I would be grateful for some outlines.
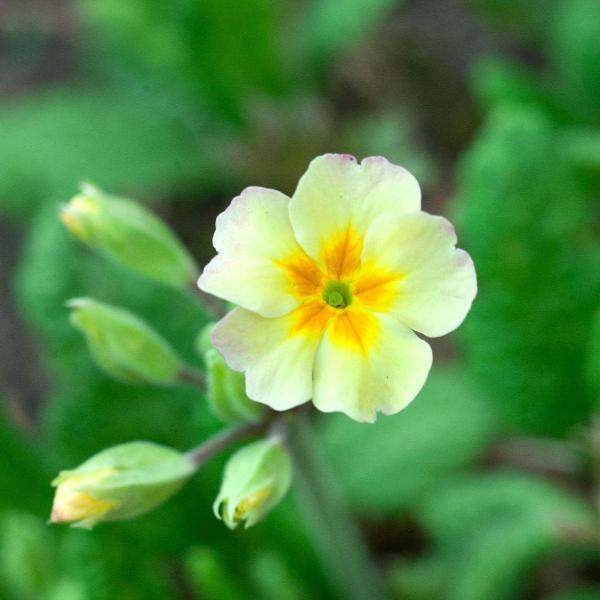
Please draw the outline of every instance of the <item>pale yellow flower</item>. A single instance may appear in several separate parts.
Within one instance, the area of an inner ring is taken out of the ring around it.
[[[432,362],[431,347],[413,331],[432,337],[448,334],[463,321],[477,292],[474,265],[468,254],[457,248],[454,228],[446,219],[420,211],[420,188],[413,175],[381,157],[366,158],[359,165],[352,156],[330,154],[314,158],[291,199],[277,191],[256,187],[246,188],[218,218],[213,242],[218,254],[206,267],[198,283],[201,289],[239,305],[216,326],[212,341],[233,369],[245,372],[248,397],[282,411],[311,400],[323,412],[340,411],[359,421],[374,421],[378,410],[390,415],[402,409],[414,398],[424,384]]]

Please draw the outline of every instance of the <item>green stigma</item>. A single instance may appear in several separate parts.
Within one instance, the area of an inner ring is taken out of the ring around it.
[[[342,309],[346,307],[352,303],[352,295],[349,287],[347,284],[340,281],[331,280],[326,285],[322,296],[326,303],[335,308]]]

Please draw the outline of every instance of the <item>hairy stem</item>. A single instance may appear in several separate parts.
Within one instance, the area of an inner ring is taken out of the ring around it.
[[[318,444],[314,437],[307,415],[301,413],[290,425],[289,446],[295,460],[295,484],[298,489],[301,507],[305,513],[315,544],[338,595],[345,600],[382,600],[386,597],[383,584],[356,525],[331,473],[318,454]]]

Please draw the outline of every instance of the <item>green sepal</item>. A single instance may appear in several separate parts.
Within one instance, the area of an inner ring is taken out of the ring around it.
[[[213,510],[216,517],[223,520],[229,528],[234,529],[243,521],[246,528],[255,524],[263,518],[283,499],[289,488],[292,477],[292,462],[281,438],[274,436],[253,443],[239,450],[231,457],[226,465],[220,491],[213,505]]]
[[[212,345],[210,337],[215,324],[209,324],[199,334],[196,343],[196,347],[206,366],[207,380],[207,398],[212,412],[221,420],[228,423],[243,422],[257,422],[265,412],[265,406],[248,398],[245,389],[245,378],[243,373],[236,372],[229,367],[222,356]]]
[[[139,204],[127,199],[106,194],[92,184],[83,184],[81,194],[75,196],[62,210],[62,220],[71,232],[87,245],[126,267],[149,278],[174,287],[186,288],[194,283],[198,275],[198,269],[192,257],[170,229],[152,213]]]
[[[108,521],[129,519],[153,510],[177,492],[194,472],[196,467],[185,455],[173,449],[150,442],[134,441],[109,448],[98,453],[74,469],[61,471],[51,484],[57,488],[71,481],[77,481],[72,490],[87,494],[96,500],[109,502],[112,506],[106,513],[99,517],[85,518],[73,523],[74,526],[90,528],[100,521]]]
[[[81,298],[68,301],[68,305],[72,310],[70,321],[72,325],[84,333],[91,354],[97,365],[112,378],[130,384],[151,384],[168,385],[176,382],[182,367],[182,362],[170,345],[143,321],[129,311],[108,305],[89,298]]]

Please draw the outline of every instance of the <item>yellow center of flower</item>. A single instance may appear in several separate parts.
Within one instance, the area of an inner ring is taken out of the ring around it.
[[[379,334],[379,322],[372,312],[386,313],[397,293],[397,283],[403,276],[398,273],[390,273],[376,264],[361,264],[363,237],[358,235],[350,224],[323,246],[318,260],[314,260],[303,252],[299,252],[286,260],[278,262],[288,277],[291,292],[303,302],[292,314],[291,335],[297,334],[321,336],[329,325],[330,338],[335,344],[367,355],[370,348],[377,341]]]
[[[328,305],[338,309],[344,309],[352,303],[352,295],[349,286],[345,283],[340,281],[332,280],[327,282],[324,290],[322,296],[323,299]]]

